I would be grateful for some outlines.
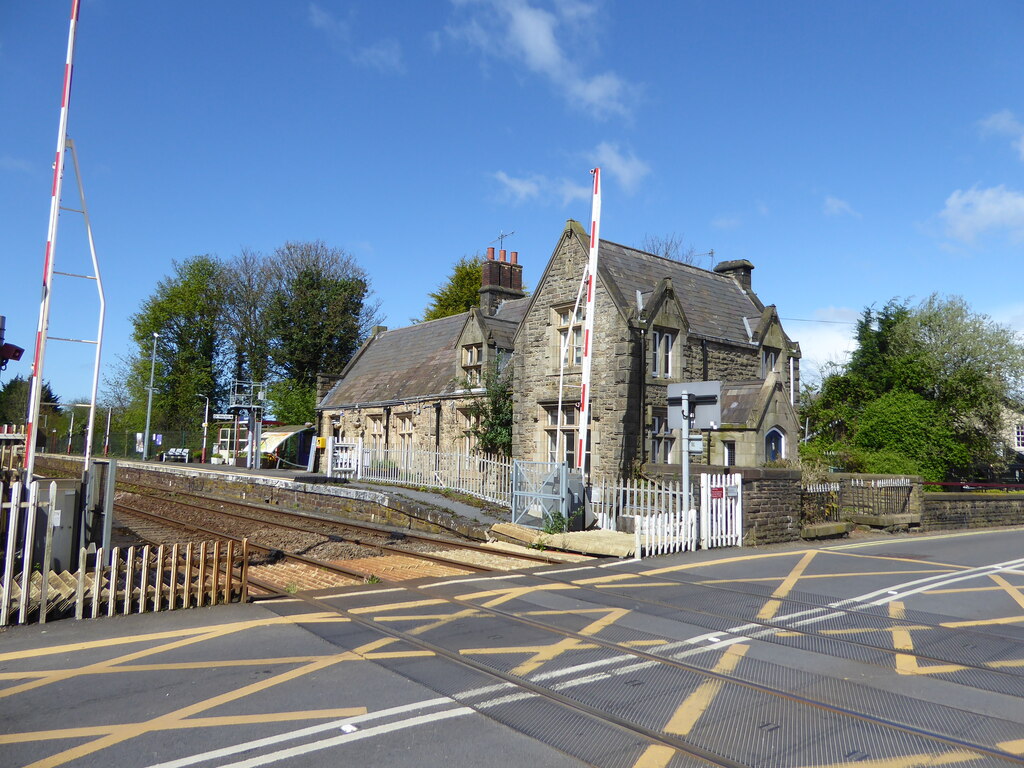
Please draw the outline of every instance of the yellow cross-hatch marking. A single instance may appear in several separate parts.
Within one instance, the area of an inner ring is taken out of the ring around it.
[[[942,674],[962,670],[965,666],[953,664],[939,664],[927,666],[920,665],[916,656],[913,652],[914,648],[910,628],[903,626],[894,625],[891,629],[894,647],[897,651],[895,660],[896,664],[896,670],[899,674],[908,675]],[[904,604],[900,601],[891,601],[888,610],[890,618],[897,619],[905,619],[905,611]]]
[[[757,616],[758,620],[768,620],[775,616],[782,604],[781,599],[787,597],[817,553],[814,549],[805,553],[773,593],[773,599],[768,601],[759,612]]]
[[[688,735],[721,689],[725,681],[715,678],[709,678],[700,684],[680,705],[670,718],[664,729],[667,733],[684,737]],[[651,745],[634,764],[633,768],[664,768],[677,752],[663,745]],[[733,671],[750,646],[746,644],[735,644],[728,647],[713,669],[716,673],[727,674]]]

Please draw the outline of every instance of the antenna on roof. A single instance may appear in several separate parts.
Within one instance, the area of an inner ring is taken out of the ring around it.
[[[493,241],[489,244],[500,243],[499,249],[503,249],[503,243],[504,239],[511,236],[515,234],[515,231],[510,232],[506,233],[499,229],[499,236]]]

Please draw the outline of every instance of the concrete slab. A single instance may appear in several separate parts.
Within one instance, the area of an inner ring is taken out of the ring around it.
[[[621,557],[632,557],[635,551],[635,538],[632,534],[600,530],[560,533],[549,533],[511,523],[498,523],[491,527],[490,532],[497,537],[503,537],[531,548],[561,550],[599,556]]]

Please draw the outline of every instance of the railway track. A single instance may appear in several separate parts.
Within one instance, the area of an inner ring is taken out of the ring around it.
[[[517,569],[565,561],[538,553],[508,553],[470,543],[339,520],[251,503],[134,485],[160,494],[131,494],[135,501],[128,504],[123,493],[114,508],[120,522],[132,521],[129,527],[141,538],[154,543],[216,539],[235,540],[248,539],[250,549],[260,558],[250,566],[249,581],[269,592],[328,588],[366,582],[398,582],[412,579]],[[139,504],[153,505],[143,509]]]

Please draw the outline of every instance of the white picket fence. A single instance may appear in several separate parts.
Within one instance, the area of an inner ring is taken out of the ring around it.
[[[245,538],[238,547],[232,541],[133,547],[79,551],[79,566],[74,572],[51,570],[54,511],[57,507],[57,485],[53,482],[41,486],[38,480],[27,487],[16,481],[0,497],[0,627],[34,621],[45,623],[48,617],[74,616],[78,619],[168,610],[247,600],[248,585],[248,546]],[[44,544],[41,562],[34,562],[33,552],[37,551],[35,538],[37,527],[43,530]]]
[[[681,483],[672,481],[660,483],[633,479],[624,481],[595,483],[592,495],[592,506],[599,528],[618,531],[625,526],[621,521],[626,518],[631,519],[635,542],[635,557],[663,554],[706,548],[742,545],[742,477],[738,475],[701,475],[699,506],[686,510]]]
[[[331,440],[328,476],[454,490],[505,506],[511,507],[512,483],[512,459],[490,455],[467,455],[456,453],[365,448],[361,443],[344,443]]]

